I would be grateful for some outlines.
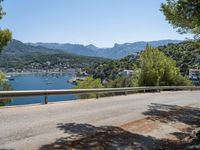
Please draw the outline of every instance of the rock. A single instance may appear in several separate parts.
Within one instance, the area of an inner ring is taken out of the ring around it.
[[[192,131],[191,136],[194,140],[200,140],[200,128],[196,128],[196,129]]]
[[[189,146],[185,149],[187,150],[199,150],[200,148],[200,143],[199,145],[195,145]]]
[[[190,136],[190,140],[188,142],[192,144],[185,149],[188,150],[200,150],[200,128],[195,128],[197,129],[193,130]]]

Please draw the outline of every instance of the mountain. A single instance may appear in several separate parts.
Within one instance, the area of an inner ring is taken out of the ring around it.
[[[114,59],[118,59],[122,58],[131,54],[135,54],[135,53],[139,52],[144,49],[147,44],[151,45],[152,47],[156,47],[171,44],[169,43],[174,43],[174,44],[182,42],[178,40],[158,40],[160,41],[156,41],[144,42],[146,41],[130,43],[120,44],[115,44],[114,47],[110,48],[99,48],[91,44],[86,46],[78,44],[72,44],[66,43],[68,44],[50,43],[27,43],[27,45],[35,46],[38,47],[38,46],[47,48],[52,49],[57,49],[62,50],[66,52],[80,55],[87,56],[92,56],[108,58]]]
[[[79,44],[71,44],[65,43],[67,44],[51,43],[27,43],[27,45],[39,47],[44,47],[50,49],[56,49],[64,51],[70,53],[79,55],[88,56],[95,56],[94,51],[93,52],[92,47],[88,46],[89,47]]]
[[[6,55],[13,56],[11,55],[16,56],[24,55],[28,54],[37,53],[50,54],[63,53],[63,51],[54,49],[48,49],[44,47],[38,46],[33,46],[25,44],[20,41],[13,39],[4,49],[1,55],[5,56]]]
[[[25,44],[17,40],[12,40],[4,49],[0,55],[0,68],[5,71],[12,70],[17,71],[33,71],[30,69],[37,70],[45,70],[48,65],[48,69],[54,70],[57,69],[62,70],[68,68],[80,68],[104,61],[108,61],[108,59],[96,57],[84,56],[77,55],[63,51],[64,50],[50,49],[45,47],[37,46],[33,46]]]

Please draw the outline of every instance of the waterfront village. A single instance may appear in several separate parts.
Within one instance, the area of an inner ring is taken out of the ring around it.
[[[47,61],[42,64],[35,62],[28,65],[26,65],[21,68],[7,67],[6,68],[4,67],[0,68],[0,71],[4,72],[7,74],[21,74],[40,73],[65,73],[70,74],[75,77],[73,78],[68,82],[70,82],[75,84],[78,82],[76,81],[81,81],[85,80],[86,77],[92,75],[88,73],[83,69],[81,69],[85,67],[80,68],[80,66],[72,65],[61,63],[54,64],[49,61]],[[194,84],[199,86],[200,84],[200,69],[189,69],[189,71],[188,78],[193,81]],[[134,75],[134,70],[129,70],[125,69],[123,70],[119,70],[118,75],[125,77],[128,77]],[[106,80],[102,82],[104,83],[107,82]]]

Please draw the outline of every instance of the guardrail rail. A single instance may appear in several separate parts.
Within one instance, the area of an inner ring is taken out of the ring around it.
[[[124,92],[125,96],[127,93],[128,92],[140,92],[155,91],[170,90],[200,90],[200,87],[194,86],[153,86],[151,87],[136,87],[118,88],[107,88],[89,89],[69,89],[51,90],[32,90],[14,91],[0,91],[0,100],[3,99],[8,99],[20,97],[27,97],[40,96],[44,96],[44,103],[47,104],[48,102],[48,96],[57,95],[61,95],[80,94],[88,94],[97,93],[95,94],[102,93],[120,93]]]

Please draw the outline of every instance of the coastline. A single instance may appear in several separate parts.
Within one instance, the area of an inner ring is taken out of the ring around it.
[[[70,74],[70,72],[10,72],[8,73],[4,73],[7,75],[23,75],[36,74]]]

